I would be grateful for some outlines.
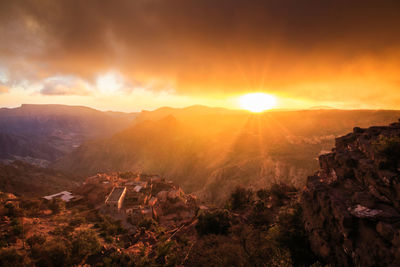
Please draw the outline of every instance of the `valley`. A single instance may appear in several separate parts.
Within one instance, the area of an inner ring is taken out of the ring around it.
[[[195,106],[185,109],[165,109],[143,112],[121,130],[102,138],[88,137],[76,148],[57,157],[51,157],[46,167],[35,165],[19,160],[23,155],[9,158],[0,165],[0,262],[5,266],[63,266],[86,264],[93,266],[243,266],[349,266],[373,262],[384,254],[388,264],[396,265],[398,260],[394,251],[397,245],[398,219],[398,195],[397,188],[399,123],[393,123],[400,115],[399,111],[347,111],[335,110],[279,111],[257,114]],[[361,245],[370,242],[381,242],[380,248],[375,250]],[[389,121],[391,125],[378,127],[369,125],[383,125]],[[16,145],[7,148],[19,152]]]

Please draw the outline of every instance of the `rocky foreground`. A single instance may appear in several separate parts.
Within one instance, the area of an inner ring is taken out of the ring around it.
[[[398,165],[400,157],[400,123],[394,123],[388,126],[380,127],[373,127],[366,129],[354,128],[354,132],[336,139],[336,146],[331,153],[319,156],[320,170],[314,175],[308,178],[306,189],[302,196],[302,203],[304,215],[305,228],[309,235],[312,250],[326,261],[335,266],[400,266],[400,170]]]

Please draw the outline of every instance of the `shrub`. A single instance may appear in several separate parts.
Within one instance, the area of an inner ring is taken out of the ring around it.
[[[150,218],[151,219],[147,219],[145,218],[139,222],[138,226],[141,227],[142,227],[148,230],[149,229],[153,226],[156,226],[157,224],[154,220]]]
[[[286,186],[282,184],[273,183],[270,189],[270,194],[275,197],[279,199],[287,198],[286,197]]]
[[[278,221],[279,232],[276,239],[280,246],[289,250],[292,257],[292,261],[300,265],[310,265],[316,261],[315,255],[311,251],[309,242],[306,233],[304,229],[304,225],[302,219],[302,210],[301,205],[297,203],[294,206],[290,207],[280,214]]]
[[[31,215],[29,216],[34,216],[38,214],[40,209],[41,203],[41,201],[37,199],[26,199],[22,200],[20,205],[21,209],[25,210],[27,214]]]
[[[11,222],[11,229],[14,236],[19,237],[23,234],[23,227],[19,221],[18,219],[13,219]]]
[[[85,218],[81,217],[76,217],[72,219],[69,223],[70,226],[72,226],[76,227],[84,223],[85,222]]]
[[[19,217],[21,217],[23,214],[22,210],[14,205],[13,203],[7,203],[5,206],[5,207],[7,210],[6,215],[12,218]]]
[[[197,232],[201,235],[215,234],[220,235],[226,235],[231,225],[231,219],[228,212],[227,211],[223,211],[217,210],[218,211],[211,212],[207,212],[199,215],[197,225],[196,223],[196,228]]]
[[[49,209],[52,210],[53,214],[57,214],[63,210],[64,210],[65,206],[65,204],[62,200],[56,199],[52,199],[49,203]]]
[[[41,234],[37,234],[36,236],[36,234],[32,236],[27,239],[27,240],[28,245],[32,248],[33,246],[37,244],[40,245],[44,244],[46,242],[46,238],[45,236]]]
[[[400,159],[400,137],[391,137],[393,138],[382,137],[378,142],[373,145],[375,145],[375,149],[378,153],[381,156],[385,158],[379,163],[379,168],[381,169],[385,169],[396,170],[398,167],[398,163]]]
[[[72,241],[72,254],[75,259],[80,259],[84,257],[98,253],[100,250],[100,244],[95,232],[91,230],[82,230],[84,231],[79,231],[74,237]]]
[[[62,228],[62,234],[66,237],[68,237],[70,234],[74,232],[74,227],[72,226],[68,225],[63,227]]]
[[[0,265],[1,267],[16,266],[25,266],[24,263],[24,257],[14,249],[3,249],[1,250],[0,251]]]
[[[260,201],[261,202],[256,202],[251,211],[248,218],[250,223],[251,224],[256,227],[266,227],[272,223],[273,221],[273,215],[272,211],[265,207],[265,203]]]
[[[246,259],[246,254],[241,245],[226,236],[208,235],[198,241],[194,246],[186,262],[185,266],[256,266],[250,264]]]
[[[105,236],[103,237],[105,242],[109,244],[111,244],[112,243],[114,239],[110,236]]]
[[[178,264],[177,259],[177,255],[173,251],[176,246],[176,242],[172,240],[168,241],[160,242],[157,247],[156,252],[155,261],[162,266],[175,266]]]
[[[231,195],[229,201],[229,206],[232,210],[236,210],[241,209],[247,205],[250,204],[253,198],[254,193],[253,192],[251,189],[246,189],[242,187],[237,187],[233,193]]]
[[[257,197],[262,200],[266,200],[269,196],[270,195],[268,190],[264,189],[259,189],[256,193]]]
[[[36,245],[34,246],[35,250],[34,252],[35,256],[38,260],[36,264],[38,266],[65,266],[69,265],[70,255],[69,241],[62,239],[55,239],[51,241],[45,242],[42,246]]]
[[[47,254],[54,266],[64,266],[68,261],[69,255],[70,257],[70,252],[66,245],[64,243],[55,241],[50,244],[49,245],[46,250]]]
[[[103,260],[104,265],[102,266],[139,266],[141,265],[137,265],[134,259],[131,255],[123,253],[118,253],[116,252],[111,254],[107,257],[104,257]]]

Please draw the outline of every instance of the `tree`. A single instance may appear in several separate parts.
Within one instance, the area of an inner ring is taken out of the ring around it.
[[[223,210],[216,210],[218,211],[211,212],[207,212],[199,215],[197,225],[196,223],[196,228],[197,232],[201,235],[215,234],[226,235],[231,225],[231,220],[228,212]]]
[[[100,250],[100,244],[97,236],[95,232],[91,230],[84,230],[77,232],[77,234],[73,237],[72,244],[72,254],[74,258],[74,259],[79,260],[83,259],[85,257],[98,253]]]

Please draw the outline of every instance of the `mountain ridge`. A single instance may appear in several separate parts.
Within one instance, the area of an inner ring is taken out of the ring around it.
[[[179,184],[189,193],[195,192],[199,196],[219,202],[227,197],[218,191],[229,192],[236,186],[244,182],[255,188],[266,186],[273,182],[291,182],[298,186],[304,185],[306,176],[319,168],[316,159],[322,151],[328,150],[333,146],[334,138],[343,134],[352,129],[354,125],[364,126],[390,122],[400,117],[400,111],[353,111],[319,110],[317,111],[306,111],[278,112],[259,114],[240,113],[228,114],[210,113],[203,115],[192,115],[188,112],[172,115],[174,125],[166,127],[162,118],[170,116],[169,111],[159,120],[159,114],[142,117],[139,115],[136,121],[128,128],[112,137],[96,142],[86,143],[71,154],[57,161],[53,167],[63,170],[70,170],[87,175],[111,171],[130,171],[152,173],[158,173]]]

